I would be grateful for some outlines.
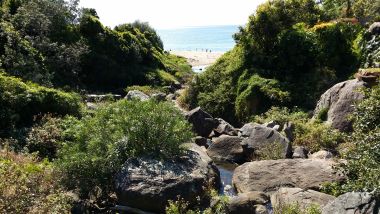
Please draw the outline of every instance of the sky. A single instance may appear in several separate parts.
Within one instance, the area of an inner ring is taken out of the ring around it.
[[[224,25],[242,25],[246,23],[249,17],[255,10],[257,6],[266,0],[81,0],[80,6],[90,8],[95,8],[102,22],[105,26],[113,27],[119,24],[132,22],[138,20],[148,22],[156,29],[164,29],[197,26]]]

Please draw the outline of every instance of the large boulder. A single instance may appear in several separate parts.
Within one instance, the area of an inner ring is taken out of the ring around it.
[[[281,149],[281,154],[282,158],[291,158],[292,156],[292,147],[290,142],[287,138],[282,135],[277,131],[272,128],[257,124],[255,124],[251,133],[249,137],[243,140],[242,145],[247,148],[253,149],[255,154],[259,154],[261,150],[266,149],[273,149],[277,148]]]
[[[213,143],[209,146],[207,150],[207,154],[213,159],[219,161],[229,161],[237,163],[243,163],[247,158],[245,154],[244,153],[243,147],[241,146],[242,138],[236,136],[232,136],[222,135],[222,136],[215,138],[213,138]]]
[[[312,189],[316,190],[320,188],[323,183],[328,182],[340,181],[343,178],[338,174],[336,174],[332,167],[336,163],[331,160],[315,159],[283,159],[281,160],[271,160],[257,161],[246,163],[236,168],[233,175],[233,184],[238,192],[260,191],[267,192],[273,192],[282,187],[296,187],[304,189]]]
[[[340,196],[325,206],[322,210],[322,214],[379,214],[379,206],[374,198],[370,193],[360,192],[350,192],[352,193],[347,193]]]
[[[260,213],[265,214],[269,214],[268,210],[265,207],[266,204],[269,203],[269,196],[262,192],[246,192],[248,193],[243,193],[233,197],[231,197],[228,203],[227,208],[227,213],[230,214],[248,214],[250,213],[255,214]]]
[[[341,131],[348,132],[352,131],[352,121],[349,120],[348,116],[353,113],[355,104],[363,99],[364,95],[357,90],[367,86],[366,82],[355,79],[339,83],[335,85],[324,93],[321,97],[318,103],[314,112],[314,118],[320,117],[318,118],[325,120],[329,123],[331,123],[332,127]]]
[[[247,123],[249,124],[245,124],[241,129],[240,127],[240,135],[243,137],[249,137],[253,131],[255,125],[258,125],[254,123]]]
[[[127,206],[140,209],[146,211],[160,213],[164,213],[165,208],[168,204],[168,200],[177,200],[179,196],[192,205],[197,204],[197,196],[201,197],[207,194],[207,187],[212,187],[219,188],[219,173],[212,161],[202,149],[195,144],[188,144],[189,150],[185,155],[178,157],[174,157],[168,160],[158,160],[151,157],[137,158],[132,158],[126,161],[121,170],[116,176],[115,183],[115,187],[119,205]]]
[[[219,125],[214,129],[214,133],[218,135],[223,135],[237,136],[238,134],[237,130],[230,124],[224,120],[220,118],[216,118],[217,121],[218,119]]]
[[[322,208],[327,204],[335,199],[335,197],[330,195],[312,190],[305,190],[298,188],[289,188],[283,187],[278,190],[278,191],[271,195],[271,201],[273,208],[280,207],[285,204],[297,204],[300,206],[301,210],[305,210],[309,207],[313,205],[317,205],[321,208]]]
[[[128,92],[125,98],[125,99],[130,100],[134,100],[134,99],[138,100],[143,101],[149,100],[150,97],[144,93],[138,90],[132,90]]]
[[[186,118],[193,126],[193,131],[200,136],[204,137],[208,137],[213,130],[214,128],[218,127],[219,123],[219,121],[213,118],[211,115],[204,111],[199,107],[196,108],[186,113]]]

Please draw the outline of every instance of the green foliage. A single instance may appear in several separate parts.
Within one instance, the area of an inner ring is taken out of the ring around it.
[[[251,76],[246,72],[239,78],[237,94],[238,93],[235,104],[235,108],[237,117],[241,120],[247,120],[251,115],[264,112],[266,110],[271,106],[281,104],[286,102],[289,97],[289,93],[282,91],[281,87],[278,81],[272,79],[268,79],[262,78],[256,74]]]
[[[296,109],[293,112],[286,108],[282,108],[274,107],[264,114],[260,116],[256,116],[254,119],[254,122],[263,123],[271,121],[275,121],[282,126],[284,126],[286,122],[291,122],[295,125],[294,136],[294,140],[293,144],[307,147],[310,152],[316,152],[322,149],[335,151],[339,144],[344,143],[344,135],[338,131],[333,129],[327,125],[319,122],[318,120],[316,121],[309,119],[307,114],[303,112]]]
[[[42,162],[38,162],[32,157],[28,155],[23,155],[4,150],[0,150],[0,170],[1,174],[0,185],[0,210],[5,213],[70,213],[72,198],[62,190],[57,181],[59,178],[50,163],[46,161]]]
[[[283,153],[284,153],[285,148],[283,147],[285,146],[278,142],[273,142],[273,143],[265,145],[257,151],[255,152],[255,156],[257,160],[274,160],[283,159],[284,157]]]
[[[301,209],[299,204],[295,203],[296,204],[280,204],[280,206],[279,207],[275,207],[274,212],[274,214],[321,214],[322,212],[319,206],[314,204],[313,204],[309,206],[304,210]]]
[[[33,120],[35,116],[42,114],[51,113],[51,114],[64,116],[69,114],[79,116],[81,111],[81,98],[76,94],[63,92],[58,90],[44,87],[35,84],[22,82],[20,79],[8,76],[4,73],[0,73],[0,103],[1,107],[0,112],[0,127],[1,131],[0,135],[4,136],[10,132],[14,128],[28,126]]]
[[[58,162],[58,166],[64,171],[66,184],[70,188],[77,188],[81,190],[82,195],[87,195],[96,185],[106,192],[113,187],[112,176],[120,170],[122,164],[129,158],[136,157],[144,155],[159,158],[169,158],[182,153],[181,144],[190,140],[192,136],[191,127],[178,110],[169,103],[158,103],[151,101],[142,102],[123,100],[101,108],[95,112],[94,117],[86,117],[79,121],[71,118],[71,125],[66,131],[66,135],[68,139],[64,144]]]
[[[380,183],[380,126],[379,128],[380,120],[380,89],[377,85],[372,91],[366,91],[366,98],[360,103],[359,103],[353,116],[354,122],[354,133],[349,137],[348,141],[352,143],[352,148],[346,153],[345,158],[348,162],[341,166],[340,170],[342,170],[347,177],[346,182],[340,187],[344,192],[353,191],[365,191],[370,192],[375,191],[375,194],[379,195]]]
[[[322,3],[323,9],[330,18],[334,18],[345,17],[350,18],[354,17],[358,19],[362,24],[369,23],[376,21],[379,17],[380,7],[380,3],[375,0],[323,0]]]
[[[189,97],[185,99],[190,107],[200,106],[213,115],[223,118],[232,123],[237,124],[247,121],[251,117],[264,112],[272,106],[282,106],[286,107],[295,106],[308,110],[314,108],[317,101],[322,93],[338,81],[344,80],[355,72],[359,67],[358,50],[353,48],[357,36],[361,30],[360,24],[343,21],[316,24],[322,21],[326,21],[326,17],[314,0],[276,0],[267,2],[259,6],[255,13],[249,19],[249,23],[235,35],[236,45],[234,49],[223,56],[212,66],[198,76],[195,82],[191,84],[188,95]]]
[[[40,158],[49,158],[50,160],[56,157],[57,152],[60,147],[59,143],[62,142],[62,133],[64,129],[64,126],[61,119],[52,117],[51,115],[45,115],[39,122],[32,127],[28,134],[26,141],[26,147],[30,153],[37,153]]]

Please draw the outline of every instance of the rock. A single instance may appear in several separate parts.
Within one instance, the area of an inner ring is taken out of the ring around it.
[[[236,168],[233,175],[233,184],[237,191],[241,193],[252,191],[274,192],[281,187],[296,187],[304,189],[311,189],[318,190],[323,183],[330,182],[339,181],[343,179],[340,175],[336,174],[332,167],[336,163],[331,160],[313,159],[284,159],[280,160],[271,160],[257,161],[246,163]]]
[[[271,128],[266,127],[262,125],[257,124],[253,126],[253,130],[248,138],[244,139],[242,143],[243,147],[252,148],[257,155],[260,151],[266,147],[276,145],[274,144],[280,145],[280,149],[282,150],[282,154],[281,154],[283,158],[291,158],[292,156],[292,149],[291,144],[287,138],[283,136],[277,131]]]
[[[98,104],[97,106],[96,104],[91,102],[87,102],[86,105],[87,109],[91,110],[95,110],[98,108]]]
[[[193,125],[193,131],[200,136],[204,137],[208,137],[213,130],[215,128],[219,125],[219,121],[215,119],[210,115],[199,107],[196,108],[190,111],[185,115],[187,120]]]
[[[352,121],[349,120],[348,117],[354,110],[354,105],[363,99],[364,95],[356,90],[360,89],[368,85],[365,82],[355,79],[339,83],[334,86],[325,92],[321,97],[314,112],[314,118],[321,117],[320,119],[326,120],[327,122],[331,123],[332,127],[341,131],[348,132],[352,131]],[[320,114],[326,114],[326,118],[325,115]]]
[[[160,213],[164,213],[169,200],[177,200],[179,196],[192,205],[197,204],[197,196],[202,197],[208,193],[206,187],[210,187],[219,188],[219,173],[215,165],[213,165],[212,160],[204,153],[200,147],[195,144],[185,144],[189,147],[189,151],[184,155],[180,157],[174,157],[168,160],[159,161],[151,157],[133,158],[126,161],[121,170],[116,176],[115,181],[115,187],[119,205],[133,207],[144,211]]]
[[[219,136],[225,134],[225,135],[236,136],[238,135],[237,131],[232,125],[220,118],[216,118],[217,121],[218,119],[219,125],[214,129],[214,133],[218,133],[216,134],[219,135]]]
[[[280,125],[275,121],[272,121],[268,122],[264,124],[263,125],[263,126],[271,128],[273,128],[277,125]]]
[[[333,158],[333,154],[331,152],[323,150],[319,151],[310,155],[310,158],[313,159],[329,159]]]
[[[242,138],[243,137],[249,137],[251,134],[254,128],[254,126],[257,124],[251,123],[247,123],[249,124],[245,124],[240,130]]]
[[[294,158],[308,158],[308,152],[306,148],[302,146],[297,146],[294,148],[293,157]]]
[[[274,130],[279,131],[280,129],[280,125],[275,125],[273,128]]]
[[[203,146],[207,148],[209,147],[208,143],[208,139],[200,136],[198,136],[194,138],[194,143],[198,145],[199,146]]]
[[[86,101],[89,102],[95,103],[100,102],[113,100],[117,100],[121,99],[121,95],[113,94],[100,95],[94,94],[89,94],[87,95],[86,96]]]
[[[299,205],[302,211],[306,210],[309,206],[314,205],[318,205],[321,209],[327,204],[335,199],[335,197],[330,195],[319,192],[312,190],[305,190],[298,188],[289,188],[283,187],[278,190],[278,191],[271,195],[271,202],[273,207],[275,208],[285,204],[299,204]]]
[[[362,192],[353,192],[347,193],[342,195],[338,197],[333,201],[326,205],[322,210],[322,214],[379,214],[379,206],[374,198],[370,193]]]
[[[241,194],[237,196],[231,197],[228,203],[227,209],[227,213],[230,214],[247,214],[254,213],[252,214],[259,213],[269,213],[264,205],[268,203],[269,202],[269,198],[265,193],[261,192],[257,192],[253,191],[255,192],[249,192]]]
[[[154,100],[161,102],[166,100],[166,94],[164,93],[155,93],[151,95],[151,98]]]
[[[286,123],[285,123],[283,131],[284,131],[285,135],[291,143],[292,142],[294,141],[294,135],[295,127],[293,123],[289,122],[288,122]]]
[[[140,91],[136,90],[132,90],[128,92],[125,98],[125,99],[130,100],[136,99],[142,101],[150,100],[149,99],[150,97],[144,93]]]
[[[175,100],[176,98],[175,94],[171,94],[173,93],[169,94],[166,96],[166,100],[169,101]]]
[[[213,138],[213,143],[209,146],[207,150],[207,154],[214,160],[221,161],[229,161],[237,163],[242,163],[247,159],[244,153],[244,151],[240,143],[242,142],[242,138],[236,136],[232,136],[222,135],[222,136],[215,138]]]
[[[368,32],[372,35],[379,35],[380,33],[380,22],[375,22],[369,27]]]

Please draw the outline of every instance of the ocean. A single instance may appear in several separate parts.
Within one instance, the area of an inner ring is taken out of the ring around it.
[[[163,41],[165,50],[180,51],[203,51],[210,50],[216,52],[226,52],[234,47],[235,43],[233,36],[238,30],[238,26],[213,26],[191,27],[172,29],[156,30]]]

